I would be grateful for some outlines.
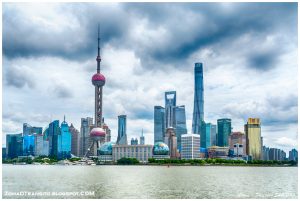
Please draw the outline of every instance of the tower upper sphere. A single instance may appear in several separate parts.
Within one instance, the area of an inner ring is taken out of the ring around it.
[[[105,85],[105,79],[104,75],[100,73],[97,73],[93,75],[92,78],[92,84],[95,86],[100,86],[100,87]]]

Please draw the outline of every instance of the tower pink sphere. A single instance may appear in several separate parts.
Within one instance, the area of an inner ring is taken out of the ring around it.
[[[92,84],[96,86],[104,86],[105,84],[105,79],[104,75],[100,73],[97,73],[93,75],[92,80]]]
[[[90,133],[90,136],[93,137],[104,137],[106,133],[104,129],[97,127],[95,128],[93,128]]]

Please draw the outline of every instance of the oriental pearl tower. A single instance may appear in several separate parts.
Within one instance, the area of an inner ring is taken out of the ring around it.
[[[92,77],[92,83],[95,87],[95,122],[94,127],[90,132],[90,137],[92,141],[92,143],[87,152],[85,155],[86,156],[91,149],[92,147],[93,149],[96,143],[97,149],[97,151],[101,144],[105,143],[105,137],[106,133],[104,129],[102,127],[102,113],[103,87],[105,84],[105,79],[104,75],[100,73],[100,64],[101,60],[100,53],[100,44],[99,29],[99,25],[98,27],[98,54],[96,58],[97,64],[97,71]]]

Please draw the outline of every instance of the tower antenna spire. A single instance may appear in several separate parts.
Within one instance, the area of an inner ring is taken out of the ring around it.
[[[97,63],[97,73],[100,73],[100,64],[101,60],[100,51],[100,23],[98,23],[98,54],[96,59]]]

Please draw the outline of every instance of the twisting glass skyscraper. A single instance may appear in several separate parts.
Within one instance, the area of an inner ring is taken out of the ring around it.
[[[195,63],[194,76],[195,76],[194,81],[194,101],[193,118],[192,127],[193,133],[197,134],[201,134],[201,129],[204,119],[204,97],[203,93],[204,89],[203,84],[203,67],[202,63]]]

